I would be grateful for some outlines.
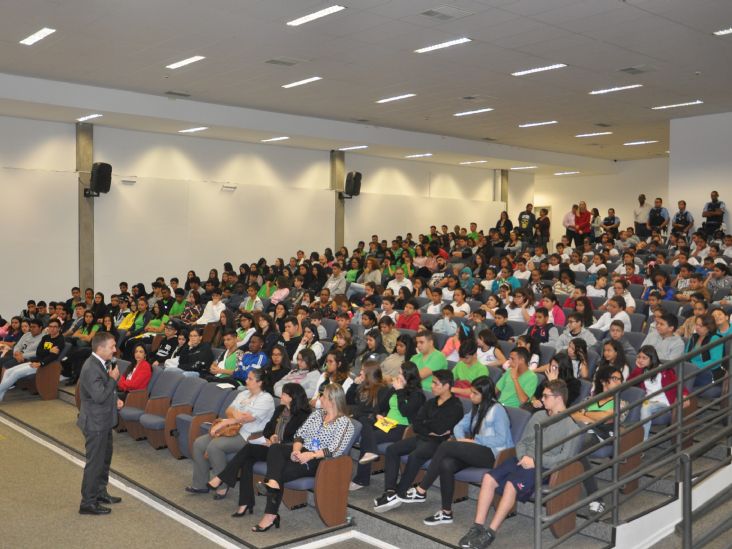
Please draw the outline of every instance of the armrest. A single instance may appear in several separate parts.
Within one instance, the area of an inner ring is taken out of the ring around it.
[[[171,406],[166,410],[165,429],[166,437],[170,434],[176,429],[176,418],[178,415],[186,413],[189,414],[192,412],[192,405],[188,404],[184,405]]]
[[[206,422],[213,422],[217,417],[216,413],[211,412],[209,413],[205,413],[194,416],[191,423],[189,433],[189,455],[193,456],[193,445],[200,432],[202,424]]]
[[[348,489],[351,478],[353,459],[349,456],[343,455],[338,457],[326,459],[320,462],[316,474],[314,492],[315,506],[321,519],[326,526],[331,527],[345,523],[349,490]]]
[[[516,452],[515,448],[507,448],[502,450],[496,458],[494,465],[494,469],[499,466],[508,459],[516,456]]]
[[[57,398],[61,371],[61,365],[58,360],[50,363],[38,369],[35,378],[36,389],[43,400],[49,400]]]
[[[575,503],[580,499],[582,491],[582,486],[579,482],[546,502],[546,508],[547,514],[551,515],[559,512],[571,505]],[[549,485],[551,487],[557,486],[569,481],[583,474],[584,469],[581,463],[577,461],[573,461],[568,463],[550,476]],[[570,513],[550,526],[550,529],[556,538],[561,537],[574,529],[576,524],[576,513]]]
[[[149,399],[146,404],[145,409],[145,413],[160,416],[165,416],[167,411],[170,407],[171,399],[170,397],[156,397],[158,398]]]
[[[125,401],[125,406],[129,406],[141,409],[145,409],[147,402],[148,398],[148,394],[146,389],[142,390],[138,390],[129,392]]]

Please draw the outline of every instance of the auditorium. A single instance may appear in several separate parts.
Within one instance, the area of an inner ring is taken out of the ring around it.
[[[247,0],[108,2],[98,0],[7,0],[0,19],[0,243],[0,435],[2,547],[333,549],[656,549],[729,548],[732,538],[732,224],[732,1],[723,0]]]

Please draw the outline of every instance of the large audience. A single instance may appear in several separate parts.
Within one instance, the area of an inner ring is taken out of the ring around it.
[[[390,443],[385,454],[383,493],[373,501],[377,513],[424,500],[433,483],[440,478],[441,507],[423,520],[429,526],[451,523],[455,473],[468,467],[486,467],[473,526],[459,542],[461,547],[487,547],[517,501],[526,501],[534,492],[534,423],[580,402],[584,379],[597,395],[685,353],[730,335],[732,236],[724,222],[728,210],[715,191],[697,223],[682,200],[672,216],[657,197],[652,207],[641,194],[632,223],[622,223],[611,207],[604,217],[581,201],[562,217],[563,237],[549,250],[550,220],[545,209],[536,216],[530,203],[513,223],[505,211],[492,228],[431,226],[427,233],[382,240],[375,234],[352,249],[306,253],[300,249],[291,257],[212,269],[203,277],[190,270],[184,279],[158,277],[152,284],[119,282],[119,291],[108,298],[102,293],[74,287],[66,300],[48,301],[29,299],[25,310],[0,321],[0,400],[19,381],[60,358],[65,384],[75,385],[96,333],[113,333],[120,357],[132,363],[118,384],[120,398],[149,386],[155,367],[181,370],[183,375],[232,386],[239,391],[227,413],[193,444],[193,476],[187,492],[223,499],[240,478],[238,517],[254,511],[253,465],[266,460],[267,476],[256,488],[268,501],[254,532],[280,526],[279,510],[286,481],[314,475],[321,460],[345,453],[354,431],[350,416],[362,424],[352,491],[368,486],[380,444]],[[544,446],[564,438],[585,423],[600,423],[585,443],[588,447],[607,434],[602,425],[612,424],[614,399],[609,397],[555,423],[544,432]],[[519,441],[512,439],[508,409],[521,408],[534,414]],[[676,402],[676,389],[652,397],[640,413],[646,418]],[[676,381],[672,368],[640,385],[649,395]],[[546,468],[570,458],[570,446],[561,444],[543,456]],[[723,358],[722,344],[692,359],[700,369]],[[727,375],[722,364],[698,377],[698,384],[716,383]],[[501,450],[516,447],[516,456],[493,467]],[[489,525],[485,526],[494,494],[503,494]],[[602,513],[606,507],[600,497],[590,504],[590,512]],[[598,489],[591,477],[584,484],[590,494]],[[425,476],[415,485],[418,472],[430,460]],[[644,425],[644,437],[650,436],[651,421]]]

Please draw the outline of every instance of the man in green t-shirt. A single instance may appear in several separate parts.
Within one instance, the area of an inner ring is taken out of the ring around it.
[[[179,318],[184,311],[186,306],[185,297],[185,290],[182,288],[176,288],[175,293],[175,300],[172,304],[170,308],[169,314],[170,318]]]
[[[530,359],[530,355],[528,350],[524,348],[516,348],[510,352],[510,366],[508,371],[504,373],[497,383],[496,387],[499,402],[505,406],[514,407],[518,407],[529,400],[535,393],[538,383],[538,378],[534,372],[529,369],[528,363]]]
[[[422,388],[426,391],[431,391],[432,381],[432,374],[434,371],[447,369],[447,359],[440,351],[435,349],[432,333],[427,331],[420,331],[416,336],[416,345],[418,353],[411,358],[411,361],[418,367],[422,381]]]
[[[468,339],[461,343],[459,354],[460,360],[455,366],[452,371],[455,382],[452,389],[453,394],[465,398],[470,398],[471,387],[474,380],[480,377],[489,375],[487,367],[478,361],[477,356],[477,343],[472,339]]]

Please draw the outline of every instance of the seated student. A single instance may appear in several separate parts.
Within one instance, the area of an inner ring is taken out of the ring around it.
[[[477,356],[480,363],[486,366],[500,367],[506,360],[506,358],[498,344],[498,340],[493,332],[489,329],[484,329],[478,332],[477,343],[478,347]]]
[[[623,322],[615,319],[611,324],[607,336],[593,346],[593,348],[601,357],[603,353],[603,347],[606,342],[613,340],[619,343],[628,362],[632,364],[635,360],[636,351],[625,336],[625,327]]]
[[[91,341],[93,337],[99,329],[99,326],[94,318],[92,311],[85,311],[83,315],[83,320],[81,324],[73,333],[70,338],[72,346],[67,356],[62,361],[62,374],[70,378],[66,383],[67,386],[75,385],[78,380],[82,367],[87,358],[91,355]],[[132,345],[130,348],[130,356],[132,349]]]
[[[606,272],[599,272],[596,279],[594,285],[588,285],[586,288],[588,297],[600,297],[604,298],[608,297],[608,276]]]
[[[247,351],[239,354],[235,369],[231,374],[231,380],[240,385],[245,385],[250,371],[262,369],[266,368],[269,359],[263,349],[264,338],[259,333],[255,333],[250,338]]]
[[[536,311],[534,317],[534,324],[529,326],[526,333],[531,338],[535,339],[540,343],[548,343],[552,339],[556,339],[559,337],[559,333],[557,329],[549,320],[549,313],[547,309],[543,307],[536,308]]]
[[[374,511],[383,512],[400,505],[408,490],[412,485],[417,474],[424,463],[433,456],[439,445],[449,439],[455,426],[463,417],[463,409],[459,399],[452,395],[453,375],[449,370],[438,370],[432,376],[431,388],[434,396],[419,409],[412,426],[416,436],[396,441],[387,448],[385,459],[385,489],[383,494],[374,500]],[[404,454],[408,456],[407,463],[399,479],[401,458]]]
[[[318,361],[313,351],[309,349],[305,349],[296,357],[296,367],[289,372],[276,383],[274,387],[274,395],[279,397],[285,384],[290,383],[295,383],[303,386],[309,401],[314,396],[318,388],[318,380],[320,376]]]
[[[366,337],[366,347],[363,353],[357,357],[354,368],[357,372],[365,361],[376,361],[380,363],[387,358],[388,354],[382,342],[381,335],[378,331],[370,331]],[[354,365],[353,361],[350,362],[349,367]]]
[[[396,323],[396,327],[398,330],[405,329],[418,331],[421,320],[421,316],[418,310],[418,305],[415,299],[411,299],[404,305],[404,312],[398,316]]]
[[[307,323],[302,326],[302,337],[294,354],[292,359],[297,360],[298,355],[305,350],[310,350],[314,353],[317,360],[320,361],[324,353],[324,348],[322,344],[319,340],[319,336],[317,328],[311,324]]]
[[[183,375],[191,377],[197,377],[207,372],[213,360],[213,354],[210,345],[202,342],[203,330],[200,328],[191,328],[188,334],[188,342],[180,349],[177,367],[183,370]],[[166,368],[175,366],[166,361]]]
[[[172,321],[172,320],[166,323],[164,331],[164,339],[159,345],[157,349],[150,358],[152,367],[163,364],[171,357],[178,346],[178,336],[179,330],[178,326],[180,321]]]
[[[396,330],[394,321],[389,317],[382,317],[378,322],[378,326],[384,347],[389,354],[394,352],[397,340],[400,335],[398,331]]]
[[[490,325],[486,320],[486,310],[482,309],[477,309],[472,311],[469,317],[473,324],[472,329],[474,333],[478,333],[483,330],[489,329]]]
[[[693,303],[692,313],[676,331],[676,335],[677,335],[687,340],[694,334],[698,318],[708,315],[709,309],[708,303],[704,300],[700,300]]]
[[[239,317],[239,326],[236,331],[237,335],[237,346],[240,348],[245,348],[251,336],[256,330],[254,316],[250,313],[241,313]]]
[[[573,270],[565,269],[560,270],[559,279],[554,284],[552,290],[559,298],[569,298],[575,290],[574,274]]]
[[[169,318],[165,313],[160,301],[156,301],[151,307],[151,315],[150,319],[145,326],[142,333],[127,338],[125,344],[125,351],[123,354],[127,357],[131,357],[133,348],[139,343],[150,344],[155,336],[163,333]]]
[[[433,333],[438,333],[450,336],[454,335],[457,330],[457,326],[456,321],[452,320],[454,311],[452,305],[445,305],[442,309],[442,317],[434,324],[432,329]]]
[[[559,350],[566,348],[572,340],[579,338],[585,341],[588,346],[595,345],[597,341],[593,333],[588,329],[584,327],[583,318],[581,314],[574,312],[567,317],[567,321],[565,329],[562,334],[552,338],[551,334],[548,343]]]
[[[239,482],[239,507],[232,517],[239,518],[247,513],[252,514],[255,502],[253,483],[253,468],[255,463],[259,461],[266,461],[269,450],[273,445],[278,443],[289,444],[293,443],[295,434],[312,412],[302,386],[293,383],[284,385],[281,395],[280,403],[276,408],[271,418],[264,427],[262,435],[267,442],[260,444],[247,444],[233,457],[219,474],[213,477],[208,484],[208,488],[217,491],[213,499],[222,499],[226,497],[228,490]]]
[[[416,349],[414,338],[406,334],[398,336],[393,352],[386,357],[381,363],[381,369],[385,383],[390,383],[399,375],[402,370],[402,365],[410,360],[411,357],[415,355]]]
[[[548,318],[550,323],[558,327],[563,327],[566,322],[566,317],[561,307],[559,306],[557,296],[550,291],[545,294],[541,300],[541,304],[548,312]],[[529,321],[529,324],[533,324],[535,320],[533,316]]]
[[[716,323],[711,315],[707,314],[695,318],[696,327],[695,332],[690,337],[685,351],[689,353],[714,341],[721,338],[716,332]],[[690,361],[701,369],[719,361],[722,358],[724,349],[722,345],[717,345],[711,349],[693,357]],[[695,379],[695,387],[699,387],[710,384],[724,377],[726,373],[725,369],[719,364],[716,366],[697,375]]]
[[[395,300],[393,296],[385,295],[382,299],[382,311],[379,317],[379,321],[380,320],[385,317],[389,317],[396,324],[399,316],[397,312],[394,307]]]
[[[218,381],[232,378],[236,374],[238,374],[237,369],[245,354],[237,345],[237,336],[235,330],[229,330],[224,333],[223,338],[224,349],[214,361],[211,365],[208,374],[204,376],[208,381]],[[240,379],[246,379],[245,377]]]
[[[628,359],[625,353],[621,342],[613,339],[608,339],[602,343],[601,356],[597,363],[595,371],[595,377],[601,368],[611,367],[621,371],[623,375],[623,379],[627,381],[630,371],[628,363]]]
[[[681,357],[684,353],[684,342],[681,337],[674,335],[678,325],[678,320],[676,316],[671,313],[663,313],[656,321],[656,329],[648,334],[643,342],[643,346],[653,346],[658,354],[661,361],[668,361]]]
[[[346,393],[353,383],[353,379],[350,375],[350,365],[345,362],[343,353],[340,350],[333,348],[326,354],[324,368],[317,382],[317,388],[315,394],[310,400],[311,406],[315,409],[322,407],[321,398],[325,387],[331,384],[339,384]]]
[[[630,293],[628,289],[629,284],[624,280],[618,279],[613,282],[612,287],[609,291],[610,293],[609,298],[613,296],[618,296],[623,298],[625,302],[625,311],[629,314],[635,313],[636,305],[635,300]],[[598,308],[604,312],[607,308],[607,301]]]
[[[528,402],[530,397],[534,395],[538,382],[538,377],[529,367],[530,351],[522,347],[517,347],[510,352],[509,365],[509,369],[501,377],[496,386],[499,402],[505,406],[518,407],[524,403]]]
[[[501,451],[514,445],[511,435],[509,418],[504,408],[496,400],[494,383],[487,375],[474,380],[471,387],[470,398],[473,406],[471,411],[465,414],[454,430],[456,440],[450,440],[440,445],[433,457],[425,475],[416,488],[410,488],[400,500],[405,503],[417,503],[426,501],[426,493],[439,475],[442,504],[441,510],[423,520],[424,524],[428,526],[453,523],[452,505],[454,492],[454,477],[456,473],[468,467],[492,468]]]
[[[547,365],[539,368],[534,371],[541,371],[545,374],[546,378],[538,387],[530,402],[530,406],[524,406],[525,409],[533,413],[538,410],[543,408],[543,404],[541,401],[541,396],[547,383],[556,379],[561,379],[567,384],[568,392],[567,406],[571,406],[575,404],[581,390],[581,383],[574,373],[574,368],[568,353],[564,351],[560,351],[554,355]]]
[[[432,333],[427,331],[419,331],[415,338],[417,353],[409,359],[419,368],[422,381],[422,386],[423,390],[427,391],[431,390],[432,384],[432,375],[435,371],[447,369],[447,360],[444,354],[435,349],[433,337]]]
[[[693,294],[701,294],[704,300],[709,300],[711,296],[708,288],[704,284],[704,276],[699,273],[693,273],[689,278],[689,285],[684,290],[677,293],[675,299],[682,302],[689,302]]]
[[[15,361],[7,364],[0,386],[0,402],[4,399],[5,394],[21,379],[34,375],[39,369],[57,360],[65,345],[64,339],[60,332],[60,322],[56,319],[49,321],[46,335],[41,335],[42,321],[38,318],[30,320],[30,333],[36,333],[35,337],[40,336],[37,344],[34,348],[31,355],[26,355],[30,350],[30,346],[23,349],[17,349],[18,353],[15,357]]]
[[[456,288],[453,295],[454,300],[451,304],[456,317],[464,317],[470,314],[470,305],[466,301],[466,291],[462,288]]]
[[[222,301],[222,292],[218,287],[211,290],[211,300],[207,303],[201,316],[196,320],[196,324],[203,325],[220,321],[221,313],[226,309],[226,305]]]
[[[477,357],[478,347],[473,337],[462,342],[459,351],[459,360],[452,371],[454,379],[454,383],[452,391],[458,397],[467,399],[471,397],[472,383],[475,379],[488,375],[488,370],[486,366],[479,362]]]
[[[644,401],[640,412],[641,420],[646,420],[657,412],[674,404],[678,393],[677,386],[668,386],[675,383],[677,379],[674,368],[670,367],[663,370],[654,377],[642,381],[639,386],[648,395],[664,389],[661,393],[651,396]],[[628,381],[658,367],[661,365],[661,359],[653,345],[644,345],[638,352],[635,363],[635,367],[629,374]],[[644,440],[649,438],[652,421],[648,420],[643,424]],[[688,407],[691,401],[685,400],[682,407]],[[684,386],[683,391],[684,396],[688,396],[688,391]]]
[[[209,492],[209,468],[215,476],[223,471],[227,463],[227,453],[239,452],[245,446],[250,435],[261,432],[272,416],[275,408],[274,400],[269,391],[269,383],[265,369],[250,371],[246,381],[246,390],[240,391],[226,411],[226,419],[213,425],[209,433],[198,437],[193,444],[193,477],[192,484],[185,488],[186,492],[196,494]],[[231,425],[240,425],[238,434],[232,436],[221,436],[221,430]]]
[[[134,348],[133,354],[134,362],[131,368],[127,371],[125,375],[120,377],[117,383],[118,391],[118,399],[124,402],[129,392],[133,391],[146,389],[152,377],[152,368],[147,359],[145,345],[139,342]]]
[[[199,292],[193,289],[191,289],[187,295],[185,308],[179,319],[187,325],[194,325],[201,315],[203,310],[203,306]],[[117,327],[121,330],[123,329],[122,324]]]
[[[403,286],[398,289],[397,294],[395,305],[396,309],[403,310],[407,302],[412,299],[413,295],[410,289],[404,286]]]
[[[431,301],[423,306],[423,307],[419,310],[428,314],[441,314],[443,309],[443,305],[442,288],[434,288],[429,291],[429,296]]]
[[[558,379],[547,384],[542,397],[546,409],[533,415],[527,425],[521,438],[516,445],[516,457],[510,458],[484,476],[479,495],[474,524],[459,542],[459,547],[485,547],[494,541],[499,527],[511,511],[516,501],[528,501],[535,489],[535,469],[534,457],[536,443],[534,426],[546,421],[549,417],[566,411],[567,389],[565,382]],[[566,417],[542,430],[543,445],[547,447],[577,432],[578,427],[570,417]],[[575,451],[576,445],[574,439],[570,440],[553,448],[542,455],[542,465],[546,468],[553,468],[570,458]],[[488,528],[483,527],[496,493],[502,495],[493,518]]]
[[[513,339],[514,335],[513,328],[508,323],[508,311],[504,308],[500,308],[495,311],[495,324],[489,328],[500,341],[509,341]]]
[[[590,328],[600,330],[604,332],[608,332],[613,321],[621,321],[624,327],[624,331],[632,331],[630,318],[627,312],[625,312],[625,301],[623,297],[617,295],[612,297],[607,301],[606,306],[607,310]]]
[[[283,486],[286,482],[300,478],[316,475],[319,463],[326,457],[337,457],[343,454],[354,433],[353,423],[348,417],[348,411],[342,386],[331,384],[326,387],[322,397],[323,408],[314,411],[296,433],[293,444],[273,444],[267,455],[267,472],[260,489],[267,494],[265,513],[260,521],[252,530],[256,532],[265,532],[274,525],[278,529],[280,522],[279,509],[283,494]]]
[[[264,307],[261,298],[257,296],[258,289],[256,285],[252,284],[247,287],[247,297],[240,303],[239,308],[239,312],[248,312],[252,313],[256,311],[262,311]]]
[[[520,288],[514,291],[510,302],[506,307],[508,315],[508,320],[523,322],[530,322],[531,317],[535,312],[535,307],[531,304],[532,300],[526,289]],[[495,308],[494,315],[497,310]],[[498,306],[501,305],[499,301]]]
[[[515,348],[523,348],[529,351],[529,369],[533,371],[539,367],[540,355],[540,345],[537,340],[530,337],[526,334],[523,334],[517,338]],[[510,368],[511,362],[509,357],[502,365],[502,369],[507,371]]]
[[[671,286],[669,278],[665,272],[657,270],[652,273],[651,278],[654,284],[646,287],[640,299],[647,301],[651,292],[658,292],[660,299],[668,301],[671,300],[675,300],[676,290]]]

